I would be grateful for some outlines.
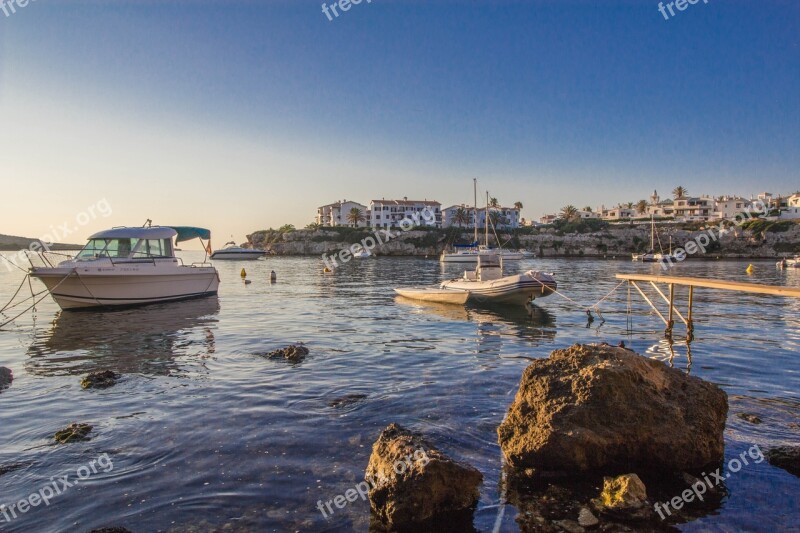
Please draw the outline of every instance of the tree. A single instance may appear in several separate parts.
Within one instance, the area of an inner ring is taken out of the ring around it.
[[[312,222],[305,227],[305,229],[310,230],[317,230],[323,227],[322,224],[316,222]]]
[[[499,212],[497,211],[490,211],[489,214],[489,220],[491,224],[492,227],[497,228],[498,225],[501,221],[501,217]]]
[[[295,226],[291,224],[285,224],[278,229],[279,232],[283,233],[295,231]]]
[[[586,212],[592,213],[591,212],[593,211],[591,207],[589,206],[585,206],[582,210]]]
[[[495,208],[496,208],[500,207],[499,200],[498,202],[497,198],[491,197],[489,203],[490,207]]]
[[[520,201],[518,201],[513,204],[516,209],[522,210],[523,208],[524,207],[522,202]]]
[[[561,209],[560,217],[568,222],[569,222],[575,219],[579,216],[579,212],[577,208],[571,204],[566,206]]]
[[[625,205],[625,207],[629,209],[633,209],[634,205],[634,203],[632,202],[627,202]]]
[[[636,209],[639,214],[645,214],[647,210],[648,204],[649,203],[645,200],[641,200],[636,203]]]
[[[349,212],[347,216],[347,220],[355,227],[360,223],[365,221],[365,217],[362,211],[358,207],[353,207]]]
[[[469,221],[469,216],[467,210],[463,207],[458,207],[455,213],[453,221],[460,227],[461,227]]]
[[[688,191],[685,187],[681,186],[677,186],[672,192],[673,195],[675,199],[681,199],[687,196],[688,195]]]

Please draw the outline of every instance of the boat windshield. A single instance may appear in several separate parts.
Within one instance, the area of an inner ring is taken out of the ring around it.
[[[132,251],[138,243],[139,239],[131,238],[124,238],[120,239],[90,239],[86,246],[80,251],[76,257],[77,260],[91,260],[99,258],[126,258],[130,257]]]
[[[108,239],[101,238],[97,239],[90,239],[86,246],[76,255],[76,260],[92,260],[100,258],[123,259],[129,258],[142,259],[172,257],[173,251],[171,239],[146,239],[128,238]]]

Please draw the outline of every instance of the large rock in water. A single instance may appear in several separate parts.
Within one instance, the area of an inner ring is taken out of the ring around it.
[[[11,370],[5,367],[0,366],[0,391],[10,386],[13,380],[13,374]]]
[[[681,471],[698,469],[723,460],[724,443],[723,436],[728,408],[726,393],[717,386],[625,349],[602,345],[578,345],[552,352],[549,358],[535,361],[524,371],[518,392],[505,420],[498,428],[499,442],[508,463],[516,469],[533,469],[534,473],[566,475],[589,470],[626,472],[632,469]]]
[[[374,445],[364,479],[372,485],[368,494],[373,512],[383,524],[392,528],[407,528],[418,523],[437,519],[447,515],[469,513],[469,523],[471,523],[471,511],[479,497],[479,487],[482,481],[482,474],[475,468],[455,462],[421,437],[395,424],[391,424],[383,431]]]

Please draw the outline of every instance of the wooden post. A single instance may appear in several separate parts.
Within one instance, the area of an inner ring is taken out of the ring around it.
[[[687,342],[691,342],[693,339],[693,301],[693,285],[689,285],[688,307],[687,322]]]
[[[670,283],[669,286],[669,303],[668,318],[667,327],[665,331],[665,335],[667,338],[671,338],[674,325],[674,284]]]

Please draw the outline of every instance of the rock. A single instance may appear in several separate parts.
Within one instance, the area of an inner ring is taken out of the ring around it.
[[[604,487],[599,499],[598,503],[600,507],[611,509],[637,509],[642,507],[647,504],[647,500],[646,487],[639,477],[635,473],[618,476],[614,478],[610,477],[604,477]]]
[[[483,478],[481,473],[473,467],[455,462],[419,436],[394,423],[385,428],[374,445],[364,478],[372,485],[368,494],[373,513],[380,522],[392,528],[401,528],[450,515],[470,516],[479,497],[479,488]]]
[[[364,394],[349,394],[332,400],[328,403],[329,407],[339,408],[340,407],[345,407],[356,403],[368,397]]]
[[[85,389],[93,388],[100,389],[107,388],[115,385],[120,376],[111,370],[101,371],[93,372],[89,374],[81,380],[81,386]]]
[[[770,464],[783,469],[791,473],[796,476],[800,477],[800,446],[780,446],[769,449],[765,454]]]
[[[569,348],[552,352],[548,359],[536,360],[524,371],[518,392],[506,418],[498,429],[499,442],[508,463],[516,470],[533,469],[534,474],[572,475],[592,470],[618,472],[633,468],[660,471],[698,470],[723,460],[724,445],[723,434],[728,411],[727,394],[717,386],[625,349],[602,345],[575,345]]]
[[[74,422],[67,427],[55,433],[54,437],[56,441],[62,444],[90,440],[87,436],[92,429],[91,425],[83,423],[79,424]]]
[[[578,523],[581,527],[586,528],[590,528],[595,526],[599,524],[599,519],[595,517],[589,509],[585,507],[582,507],[579,513],[578,519]]]
[[[586,530],[576,522],[572,520],[557,520],[552,523],[560,528],[559,529],[568,533],[582,533]]]
[[[309,350],[305,346],[297,344],[299,345],[293,345],[270,352],[267,357],[271,359],[284,359],[291,363],[298,363],[304,360],[305,356],[309,354]]]
[[[0,391],[10,386],[13,380],[13,372],[9,368],[0,366]]]
[[[755,414],[745,413],[737,413],[737,417],[753,424],[762,424],[762,419]]]

